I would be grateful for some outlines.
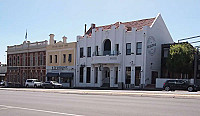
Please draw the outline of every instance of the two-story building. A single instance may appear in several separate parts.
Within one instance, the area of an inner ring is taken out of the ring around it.
[[[67,37],[64,36],[62,39],[64,40],[62,41],[56,42],[56,40],[54,38],[54,34],[50,34],[49,45],[47,46],[46,55],[47,55],[46,60],[46,65],[47,63],[46,70],[47,70],[46,81],[56,81],[60,83],[62,83],[63,87],[74,87],[75,85],[74,76],[75,78],[76,64],[76,42],[67,43]]]
[[[160,70],[161,66],[161,45],[165,43],[173,43],[171,36],[165,24],[163,19],[159,13],[157,17],[128,22],[117,22],[113,24],[109,25],[101,26],[96,27],[95,24],[92,24],[89,30],[85,34],[84,36],[77,36],[77,58],[76,65],[77,69],[76,74],[76,87],[114,87],[123,88],[144,87],[148,84],[155,84],[156,78],[160,76],[161,74]]]
[[[48,41],[35,42],[31,43],[30,41],[24,41],[23,44],[11,46],[7,46],[7,82],[15,85],[16,84],[20,86],[24,86],[26,79],[34,78],[39,80],[40,81],[45,81],[46,73],[46,47],[48,43]]]

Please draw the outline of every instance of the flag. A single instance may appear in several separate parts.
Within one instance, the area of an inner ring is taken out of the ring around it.
[[[27,42],[27,31],[26,29],[25,39]]]

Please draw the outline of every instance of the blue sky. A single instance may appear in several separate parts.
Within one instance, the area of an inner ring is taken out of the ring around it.
[[[200,35],[200,6],[199,8],[200,2],[199,0],[0,0],[0,47],[1,45],[0,54],[0,62],[5,63],[5,58],[7,46],[17,44],[21,44],[24,40],[26,29],[28,30],[28,38],[31,42],[47,40],[49,39],[49,34],[51,33],[55,34],[55,39],[60,40],[64,35],[68,37],[68,42],[76,41],[76,35],[82,35],[84,31],[84,24],[87,24],[87,29],[94,22],[97,26],[104,25],[114,23],[118,21],[124,22],[154,17],[160,12],[169,30],[172,37],[175,41],[182,38]]]

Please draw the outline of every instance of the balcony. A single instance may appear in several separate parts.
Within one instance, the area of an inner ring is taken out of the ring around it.
[[[119,55],[119,51],[112,51],[114,52],[109,51],[105,51],[103,52],[95,52],[93,53],[92,62],[90,63],[95,64],[120,64],[121,55]]]

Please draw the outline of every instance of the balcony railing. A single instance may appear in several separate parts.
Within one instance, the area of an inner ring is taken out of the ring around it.
[[[99,52],[101,51],[95,51],[94,53],[93,51],[93,56],[118,56],[120,54],[119,51],[105,51]]]

